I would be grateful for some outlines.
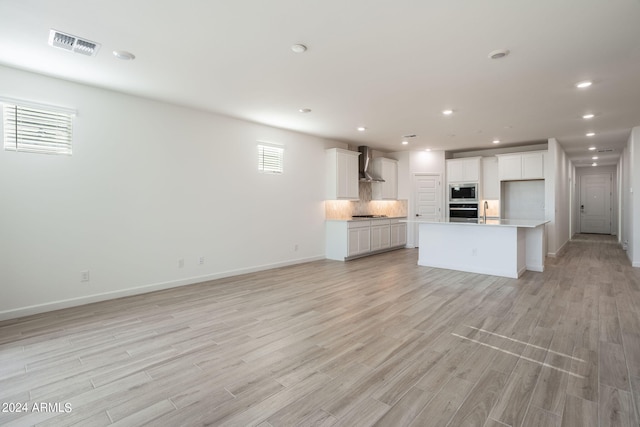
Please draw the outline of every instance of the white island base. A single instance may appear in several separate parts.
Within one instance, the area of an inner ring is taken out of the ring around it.
[[[487,223],[431,222],[414,221],[419,223],[419,254],[418,265],[514,278],[517,278],[527,270],[540,272],[544,271],[545,249],[545,221],[487,220]]]

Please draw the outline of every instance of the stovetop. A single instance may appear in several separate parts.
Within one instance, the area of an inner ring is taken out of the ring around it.
[[[352,215],[352,218],[385,218],[388,216],[384,215],[372,215],[366,214],[368,215]]]

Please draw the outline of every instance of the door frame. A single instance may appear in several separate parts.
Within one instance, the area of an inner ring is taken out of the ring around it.
[[[614,187],[613,176],[613,172],[600,172],[594,171],[594,173],[582,173],[577,176],[577,182],[578,186],[576,194],[576,201],[577,223],[577,233],[581,233],[582,217],[580,208],[582,195],[582,179],[587,176],[602,175],[606,175],[609,177],[610,203],[610,231],[609,235],[617,235],[617,221],[614,221],[614,217],[616,213],[616,207],[614,197],[614,191],[617,191]]]
[[[440,191],[437,191],[437,199],[436,203],[440,212],[439,217],[439,221],[443,221],[444,209],[444,187],[442,184],[442,173],[413,173],[411,176],[411,195],[409,200],[408,213],[408,220],[411,221],[415,219],[416,213],[417,185],[416,181],[418,177],[431,176],[436,177]],[[416,223],[410,222],[408,223],[407,238],[408,238],[407,247],[412,248],[418,247],[418,231],[419,227]]]

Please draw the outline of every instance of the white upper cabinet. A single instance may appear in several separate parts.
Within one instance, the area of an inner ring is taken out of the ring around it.
[[[519,180],[544,179],[544,152],[529,152],[525,153],[519,153],[498,155],[498,169],[500,181]]]
[[[397,200],[398,194],[398,163],[396,160],[379,157],[372,160],[372,170],[374,174],[382,178],[385,182],[372,182],[372,200]]]
[[[450,159],[446,161],[446,169],[447,181],[448,183],[463,182],[480,182],[481,162],[480,164],[481,157],[471,157],[473,158]]]
[[[544,152],[537,152],[535,153],[527,153],[522,155],[522,179],[544,179]]]
[[[327,200],[358,200],[359,196],[358,183],[359,179],[358,168],[358,157],[360,153],[352,151],[336,148],[326,150],[327,188]]]
[[[500,182],[498,174],[498,159],[495,157],[484,157],[482,160],[482,169],[481,192],[482,199],[489,200],[498,200],[500,197]]]

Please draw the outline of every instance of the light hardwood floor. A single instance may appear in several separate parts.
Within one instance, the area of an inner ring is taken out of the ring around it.
[[[0,425],[163,426],[191,425],[260,426],[493,426],[637,426],[640,397],[640,269],[632,269],[623,252],[611,236],[577,236],[560,258],[548,259],[545,273],[528,272],[518,280],[416,266],[417,250],[402,250],[348,262],[321,261],[48,313],[0,323],[0,402],[27,402],[29,413],[0,413]],[[71,412],[30,412],[34,403],[70,404]]]

